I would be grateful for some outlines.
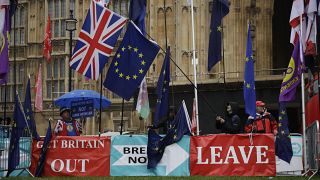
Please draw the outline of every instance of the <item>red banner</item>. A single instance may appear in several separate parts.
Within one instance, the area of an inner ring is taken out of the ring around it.
[[[309,100],[306,105],[306,123],[307,127],[311,125],[315,120],[319,120],[320,119],[319,102],[319,97],[317,93],[316,95],[315,95],[309,99]]]
[[[58,136],[51,140],[50,145],[47,151],[45,163],[43,172],[41,176],[110,176],[110,137],[91,137],[77,136],[72,137],[66,136]],[[43,141],[33,141],[32,146],[32,155],[30,171],[34,174],[39,158]]]
[[[275,156],[274,137],[272,134],[254,134],[251,140],[248,134],[240,134],[236,135],[220,134],[221,135],[198,136],[192,136],[190,142],[190,175],[194,176],[198,175],[203,176],[275,176],[276,174]]]

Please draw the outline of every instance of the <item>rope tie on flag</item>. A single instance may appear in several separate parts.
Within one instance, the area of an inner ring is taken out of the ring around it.
[[[249,139],[250,145],[253,145],[253,127],[251,131],[249,134]]]

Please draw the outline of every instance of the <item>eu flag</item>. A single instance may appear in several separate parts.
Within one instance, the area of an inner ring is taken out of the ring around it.
[[[166,54],[162,67],[159,77],[157,85],[157,101],[155,115],[154,123],[153,123],[156,128],[158,124],[158,123],[162,121],[168,117],[169,105],[169,93],[170,73],[170,48],[167,48]]]
[[[212,6],[211,16],[210,35],[209,43],[208,56],[208,71],[210,71],[213,66],[218,62],[221,60],[221,55],[222,29],[222,18],[228,14],[229,12],[229,5],[227,0],[214,0]]]
[[[37,132],[36,127],[36,126],[33,114],[31,102],[30,82],[30,78],[28,78],[28,81],[26,89],[24,105],[25,116],[28,123],[28,125],[32,133],[33,138],[39,140],[40,138]]]
[[[19,142],[20,138],[23,134],[25,128],[27,127],[25,117],[23,113],[22,109],[20,105],[20,101],[18,97],[18,93],[16,91],[15,100],[15,105],[13,117],[14,122],[11,133],[9,149],[8,166],[8,170],[7,177],[14,169],[15,171],[16,166],[18,166],[20,161],[20,155]]]
[[[129,15],[129,19],[133,21],[141,31],[144,35],[146,33],[145,30],[145,25],[146,7],[146,0],[130,0]]]
[[[159,50],[160,49],[158,45],[150,41],[144,37],[134,24],[130,21],[126,32],[122,42],[117,51],[110,66],[104,82],[104,86],[121,97],[127,100],[127,102],[131,98],[143,79]]]
[[[246,55],[245,64],[244,81],[243,90],[244,94],[245,108],[245,112],[251,116],[255,118],[256,112],[256,96],[255,89],[254,70],[254,65],[252,49],[252,43],[250,29],[250,25],[249,23],[248,29],[247,40]]]
[[[184,134],[185,135],[191,135],[191,123],[189,115],[184,101],[183,101],[174,119],[168,123],[168,129],[167,134],[164,139],[163,141],[166,143],[166,146],[170,145],[179,141],[180,141]]]
[[[155,168],[160,161],[163,155],[165,147],[163,143],[162,142],[162,137],[158,134],[156,133],[154,129],[149,129],[148,132],[148,139],[147,152],[148,162],[147,167],[148,169],[153,168]]]
[[[47,151],[50,144],[50,143],[52,136],[51,124],[49,120],[48,126],[47,133],[46,131],[46,136],[45,136],[41,151],[37,166],[35,174],[36,177],[41,177],[42,172],[45,164],[46,156]]]
[[[275,147],[276,155],[281,159],[289,163],[290,163],[291,159],[292,159],[293,153],[290,135],[288,127],[288,119],[286,109],[286,105],[284,102],[280,102],[279,106],[279,117],[278,130],[278,134],[276,137]]]
[[[168,122],[168,129],[167,134],[163,137],[160,136],[156,133],[155,133],[153,129],[149,129],[148,134],[148,145],[147,149],[148,163],[148,169],[153,168],[155,168],[162,157],[166,146],[168,146],[181,140],[184,134],[185,135],[190,135],[191,133],[191,123],[189,115],[184,101],[183,101],[175,117],[172,121]]]

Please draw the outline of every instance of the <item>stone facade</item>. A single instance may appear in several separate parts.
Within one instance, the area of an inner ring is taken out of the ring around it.
[[[52,108],[52,101],[68,90],[69,33],[65,29],[65,21],[69,16],[69,9],[74,5],[74,15],[78,21],[73,43],[78,35],[90,4],[90,0],[20,0],[17,17],[19,23],[17,27],[20,42],[16,42],[16,60],[18,65],[15,73],[13,68],[14,54],[13,42],[10,48],[10,79],[6,93],[7,101],[7,116],[11,116],[13,109],[13,80],[16,73],[18,89],[23,99],[28,74],[31,74],[31,84],[34,89],[36,73],[41,62],[42,68],[44,111],[35,113],[36,121],[39,133],[44,136],[48,120],[51,116],[55,120],[59,119],[58,107]],[[208,73],[207,68],[208,40],[209,38],[212,0],[194,0],[194,13],[196,56],[198,60],[197,71],[198,83],[202,85],[220,83],[243,82],[243,77],[248,21],[252,23],[252,37],[255,63],[256,81],[280,80],[281,76],[273,75],[272,38],[272,21],[274,0],[230,0],[230,12],[223,20],[223,60],[219,63]],[[191,7],[186,0],[148,0],[146,21],[147,33],[165,50],[166,44],[171,47],[171,57],[175,62],[192,81],[194,77],[192,59]],[[112,101],[112,106],[102,112],[102,131],[110,130],[117,131],[120,124],[121,116],[122,99],[103,87],[101,92]],[[124,131],[145,132],[145,125],[151,123],[152,113],[146,122],[140,121],[135,110],[134,98],[124,104]],[[51,13],[53,56],[51,63],[46,62],[42,55],[43,41],[47,17]],[[100,91],[101,78],[97,81],[87,80],[80,74],[72,72],[72,89],[89,89]],[[155,88],[165,54],[161,49],[147,74],[148,87]],[[172,86],[190,84],[178,67],[171,63]],[[123,15],[128,16],[129,0],[111,0],[110,9]],[[98,117],[88,118],[84,127],[86,134],[98,134]],[[0,113],[2,117],[4,110],[4,86],[1,86],[1,106]],[[104,80],[107,70],[107,66],[103,72],[102,79]],[[32,90],[32,99],[34,100],[35,94]],[[167,41],[165,36],[167,33]]]

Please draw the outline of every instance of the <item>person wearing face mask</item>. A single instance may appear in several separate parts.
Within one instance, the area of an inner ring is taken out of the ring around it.
[[[62,118],[62,119],[57,121],[54,131],[55,135],[60,136],[78,136],[81,134],[82,130],[80,123],[74,119],[71,118],[70,112],[70,108],[64,107],[63,106],[60,110],[60,115]]]
[[[277,135],[278,131],[277,132],[278,126],[277,120],[273,117],[271,113],[267,112],[267,110],[265,107],[265,103],[262,101],[256,101],[256,111],[257,111],[255,119],[251,116],[249,116],[245,127],[245,132],[248,133],[252,133],[250,132],[257,133],[272,133],[275,135]]]
[[[216,125],[217,129],[221,129],[222,133],[236,134],[241,133],[241,121],[239,116],[237,115],[238,111],[238,104],[234,102],[228,102],[226,106],[226,114],[227,114],[225,118],[220,117],[222,116],[217,116],[216,119]]]

